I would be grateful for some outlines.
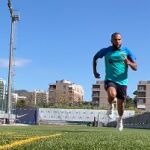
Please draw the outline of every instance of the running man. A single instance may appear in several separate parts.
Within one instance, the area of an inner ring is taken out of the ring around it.
[[[109,107],[107,113],[109,115],[111,115],[113,112],[113,102],[117,97],[117,106],[119,118],[117,120],[117,127],[121,132],[123,129],[123,123],[122,118],[124,110],[124,102],[126,99],[127,93],[128,73],[128,67],[135,71],[137,70],[137,66],[135,57],[130,50],[126,47],[122,46],[122,38],[120,33],[116,32],[111,35],[111,41],[112,45],[106,48],[101,49],[101,50],[96,53],[93,59],[93,71],[95,78],[100,78],[100,74],[97,71],[97,59],[105,57],[105,79],[104,83],[106,92],[107,91]]]

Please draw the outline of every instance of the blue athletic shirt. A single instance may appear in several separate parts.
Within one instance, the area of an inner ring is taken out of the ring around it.
[[[121,46],[119,50],[115,50],[113,46],[109,46],[109,47],[101,49],[101,50],[96,53],[95,57],[97,58],[101,58],[105,57],[105,71],[106,75],[105,76],[105,80],[110,80],[121,85],[127,85],[128,81],[128,65],[125,64],[124,59],[127,58],[131,60],[133,62],[135,62],[136,58],[135,57],[127,47],[125,47]]]

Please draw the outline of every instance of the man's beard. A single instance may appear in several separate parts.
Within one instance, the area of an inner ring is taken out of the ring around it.
[[[121,45],[121,44],[117,46],[113,44],[113,47],[116,49],[120,49]]]

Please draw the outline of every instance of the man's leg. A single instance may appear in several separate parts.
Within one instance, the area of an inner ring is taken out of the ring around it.
[[[124,130],[123,129],[123,121],[122,117],[124,112],[124,100],[120,99],[118,99],[117,102],[118,113],[119,117],[117,121],[117,127],[119,130],[120,131]]]
[[[110,114],[111,116],[113,114],[114,106],[113,102],[116,97],[116,91],[115,87],[108,87],[107,89],[108,99],[109,107],[107,112],[107,116],[108,114],[110,118]]]
[[[120,99],[118,99],[117,102],[118,114],[120,118],[122,118],[124,111],[124,100]]]
[[[124,130],[123,129],[123,120],[122,116],[123,118],[124,108],[124,102],[126,98],[126,96],[127,86],[118,86],[117,89],[117,99],[118,97],[117,101],[117,105],[118,113],[119,117],[117,121],[117,127],[119,130],[120,131]]]
[[[108,87],[107,91],[108,97],[108,103],[111,105],[116,97],[116,91],[115,87]]]

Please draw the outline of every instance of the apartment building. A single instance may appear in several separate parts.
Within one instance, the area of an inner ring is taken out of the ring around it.
[[[6,107],[6,97],[5,99],[6,92],[5,94],[6,90],[6,81],[1,78],[0,79],[0,110],[4,110],[5,108],[3,107]]]
[[[48,92],[49,100],[50,103],[58,103],[58,102],[73,103],[83,101],[84,91],[81,85],[79,85],[75,84],[70,81],[66,80],[58,80],[60,81],[55,81],[57,82],[53,84],[49,84],[49,88]]]
[[[100,80],[97,80],[95,84],[92,85],[92,103],[96,105],[99,105],[99,107],[107,107],[108,103],[107,98],[107,93],[104,88],[104,81]]]
[[[47,104],[48,102],[48,92],[41,90],[34,90],[32,93],[32,103],[36,105],[39,104]]]
[[[26,102],[27,97],[25,96],[20,96],[16,93],[12,93],[12,100],[15,104],[16,103],[20,100],[25,100]]]
[[[150,111],[150,81],[139,81],[138,85],[137,86],[136,98],[137,102],[137,108],[140,109],[147,111]]]
[[[43,90],[39,90],[35,89],[34,91],[29,91],[31,92],[24,90],[18,90],[14,92],[16,93],[13,93],[13,99],[16,104],[17,102],[17,101],[21,100],[25,100],[26,104],[29,105],[34,105],[43,104],[47,104],[48,102],[48,92]]]

